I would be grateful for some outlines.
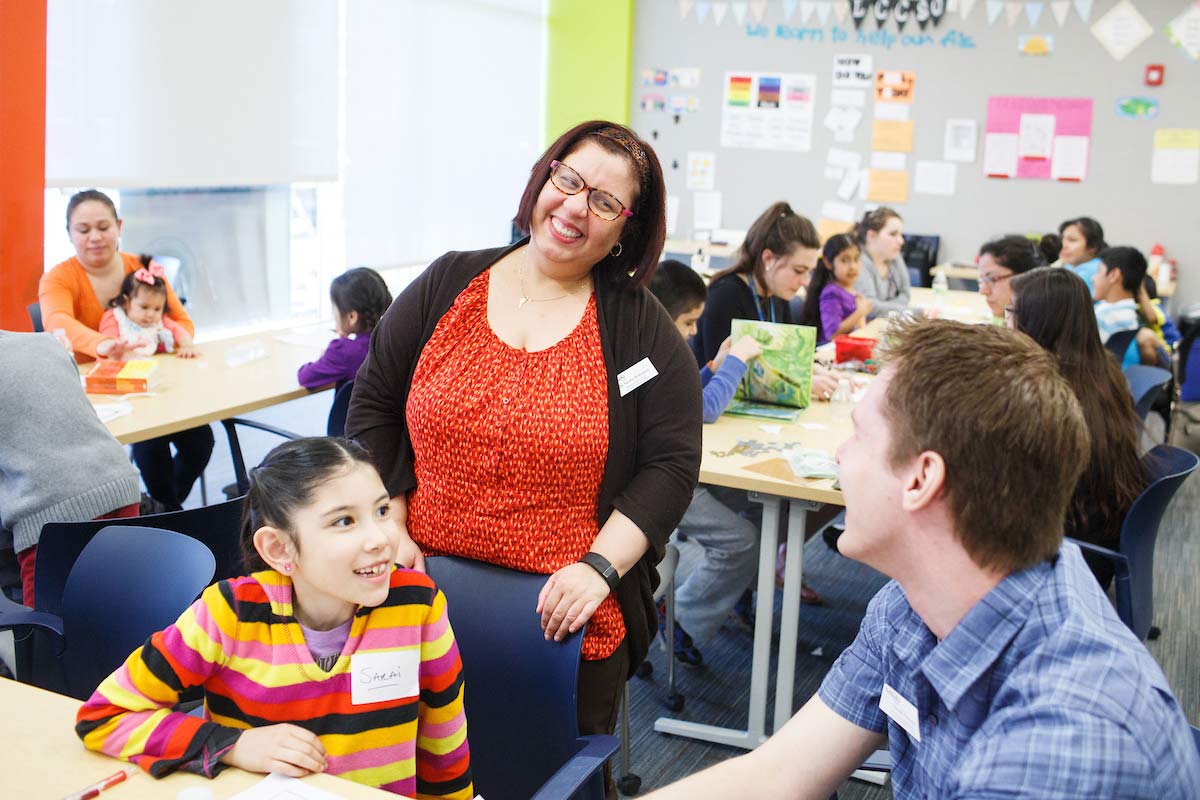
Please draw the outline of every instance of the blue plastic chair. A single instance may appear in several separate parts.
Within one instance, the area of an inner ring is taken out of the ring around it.
[[[1123,371],[1132,395],[1136,412],[1139,418],[1144,421],[1155,402],[1171,381],[1172,377],[1171,373],[1167,370],[1156,367],[1138,364],[1126,367]]]
[[[1124,362],[1125,355],[1137,334],[1137,329],[1132,330],[1120,331],[1112,334],[1105,342],[1104,346],[1117,360],[1119,365]]]
[[[1121,620],[1143,641],[1157,636],[1157,629],[1152,626],[1153,611],[1154,549],[1161,520],[1173,496],[1184,481],[1200,464],[1200,457],[1189,451],[1167,445],[1158,445],[1141,460],[1149,484],[1131,506],[1123,523],[1118,551],[1075,540],[1084,551],[1093,553],[1110,561],[1115,568],[1116,610]]]
[[[490,800],[562,800],[580,797],[603,797],[602,768],[618,749],[618,738],[606,735],[578,736],[577,689],[583,633],[579,632],[559,643],[544,640],[534,608],[547,576],[523,573],[484,563],[453,557],[437,557],[426,560],[427,571],[447,597],[448,612],[463,662],[467,722],[474,790]]]
[[[27,311],[31,321],[32,327],[34,332],[44,332],[43,320],[40,306],[40,302],[35,302],[27,305]]]
[[[33,610],[0,598],[0,629],[35,627],[52,632],[60,641],[65,694],[84,701],[149,635],[173,623],[213,579],[215,558],[205,545],[187,536],[160,529],[110,525],[99,532],[83,550],[68,577],[62,600],[61,616]]]
[[[234,469],[236,492],[243,496],[249,489],[248,474],[237,431],[238,426],[266,432],[291,440],[302,438],[300,434],[265,423],[245,418],[232,417],[221,421],[228,437]],[[326,436],[343,437],[354,380],[347,380],[337,386],[327,421]]]

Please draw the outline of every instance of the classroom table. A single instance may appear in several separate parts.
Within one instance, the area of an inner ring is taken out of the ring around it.
[[[843,505],[842,493],[831,479],[795,479],[786,461],[787,448],[796,445],[833,454],[840,443],[852,434],[851,403],[838,404],[817,402],[802,410],[795,421],[784,423],[766,419],[723,415],[716,423],[704,425],[700,483],[750,491],[752,499],[763,504],[748,719],[745,731],[664,717],[655,720],[655,731],[752,750],[767,739],[766,713],[774,607],[775,567],[779,522],[783,502],[787,500],[786,552],[778,664],[776,675],[773,730],[777,730],[792,717],[795,659],[798,636],[803,553],[808,511],[818,510],[823,504]],[[929,289],[913,289],[913,307],[936,310],[941,316],[981,323],[991,320],[990,312],[979,293],[950,291],[938,297]],[[855,334],[878,339],[887,321],[877,318]]]
[[[0,773],[3,777],[3,797],[24,800],[57,800],[112,775],[129,764],[85,749],[74,732],[75,717],[81,703],[77,700],[7,679],[0,679],[0,708],[5,709],[5,724],[0,727]],[[161,779],[156,779],[141,771],[101,794],[98,800],[173,800],[181,790],[191,787],[208,787],[215,800],[224,800],[260,782],[265,776],[230,767],[213,779],[189,773],[176,773]],[[345,800],[396,799],[397,795],[321,773],[304,778],[306,784]]]
[[[110,420],[106,425],[121,444],[132,444],[217,421],[302,397],[314,393],[298,384],[296,374],[300,366],[319,357],[334,334],[327,325],[273,330],[197,344],[200,358],[183,359],[167,354],[154,355],[158,368],[159,385],[147,395],[112,396],[108,395],[88,395],[98,409],[108,403],[128,402],[133,412]],[[86,373],[93,364],[82,364],[80,373]]]

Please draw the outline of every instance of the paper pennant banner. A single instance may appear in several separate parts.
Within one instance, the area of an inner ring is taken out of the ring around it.
[[[825,26],[828,20],[832,7],[832,3],[828,0],[816,2],[816,12],[820,25]]]
[[[986,5],[987,17],[988,25],[993,24],[1000,15],[1004,8],[1003,0],[987,0]]]
[[[728,2],[714,2],[712,5],[713,18],[716,25],[721,25],[725,17],[728,10]]]
[[[945,7],[945,13],[953,13],[958,11],[958,0],[947,0]]]
[[[1200,2],[1193,2],[1189,9],[1168,23],[1166,30],[1167,38],[1193,60],[1200,59]]]
[[[1085,24],[1089,22],[1093,4],[1093,0],[1074,0],[1074,8],[1081,19]]]
[[[693,9],[696,0],[679,0],[679,9],[680,19],[683,20],[689,16]]]
[[[1091,32],[1117,61],[1121,61],[1153,34],[1153,28],[1137,10],[1129,0],[1122,0],[1118,4],[1091,26]]]
[[[785,21],[790,21],[796,10],[798,0],[783,0],[783,10]]]
[[[1060,28],[1064,25],[1070,10],[1070,0],[1056,0],[1050,4],[1053,15]]]
[[[834,14],[835,18],[839,24],[845,24],[849,11],[849,7],[847,3],[841,2],[836,2],[834,5]]]
[[[1009,27],[1012,27],[1020,16],[1022,11],[1022,4],[1019,2],[1009,0],[1005,5],[1007,23]]]
[[[703,24],[707,18],[710,8],[710,3],[705,0],[698,0],[695,7],[697,22]]]
[[[800,16],[802,24],[807,24],[815,12],[815,4],[814,0],[800,0],[799,6],[800,8]]]
[[[976,0],[959,0],[959,7],[961,18],[965,20],[969,15],[975,4]]]
[[[766,0],[753,0],[750,5],[753,18],[756,23],[761,23],[764,16],[767,3]]]
[[[1042,13],[1044,6],[1043,2],[1028,2],[1025,7],[1025,13],[1031,27],[1036,27]]]
[[[744,23],[748,8],[748,2],[734,2],[730,5],[735,19],[739,27],[745,24]]]

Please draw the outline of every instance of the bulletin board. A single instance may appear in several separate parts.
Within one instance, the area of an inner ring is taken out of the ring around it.
[[[641,0],[636,6],[631,120],[634,128],[654,146],[664,166],[675,238],[691,238],[697,213],[712,227],[744,230],[769,203],[781,199],[816,222],[830,214],[860,217],[869,202],[892,204],[904,217],[907,232],[941,236],[941,260],[972,261],[981,243],[1003,233],[1053,230],[1065,218],[1089,214],[1103,222],[1109,242],[1148,248],[1160,241],[1181,266],[1176,305],[1200,300],[1200,182],[1190,181],[1194,161],[1200,171],[1200,101],[1200,2],[1187,0],[1049,0],[1045,2],[981,0],[888,0],[713,2],[698,0]],[[1012,135],[1020,140],[1025,115],[1030,116],[1012,176],[990,178],[985,170],[988,135]],[[743,124],[756,116],[759,134]]]

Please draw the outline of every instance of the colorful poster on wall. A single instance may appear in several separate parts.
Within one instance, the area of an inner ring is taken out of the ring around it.
[[[1094,101],[1085,98],[990,97],[985,132],[984,172],[990,177],[1005,177],[1078,181],[1085,180]],[[1056,167],[1054,162],[1061,155],[1064,163]],[[1066,142],[1059,144],[1057,139],[1068,137]]]
[[[875,84],[876,92],[876,101],[883,103],[912,103],[915,80],[915,73],[911,71],[890,70],[877,72]]]
[[[1200,129],[1160,129],[1155,131],[1151,173],[1151,182],[1158,184],[1194,184],[1200,182]]]
[[[722,147],[794,151],[807,151],[811,149],[816,78],[813,74],[730,72],[725,75],[720,142]]]
[[[1194,60],[1200,59],[1200,0],[1194,0],[1184,12],[1170,21],[1166,27],[1167,38],[1190,58]]]
[[[686,187],[691,190],[709,191],[715,188],[715,153],[703,151],[688,151],[687,156],[687,170]]]

